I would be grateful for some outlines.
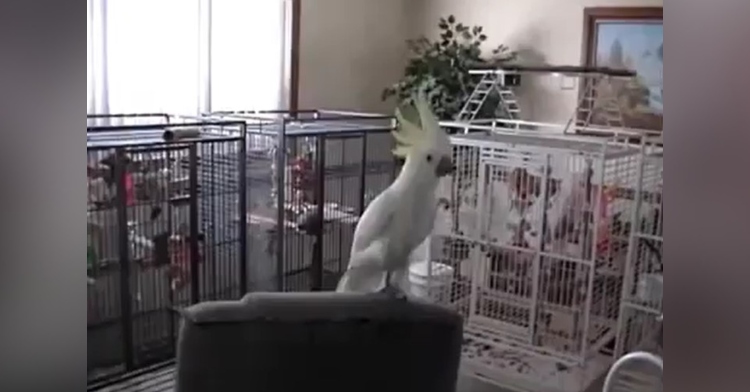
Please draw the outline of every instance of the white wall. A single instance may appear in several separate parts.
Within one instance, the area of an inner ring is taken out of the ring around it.
[[[392,104],[380,102],[382,89],[400,78],[408,54],[404,42],[408,38],[422,34],[433,35],[437,32],[437,20],[452,13],[463,23],[483,25],[489,38],[487,49],[503,43],[520,52],[523,60],[559,65],[580,65],[583,35],[583,8],[598,6],[664,6],[662,0],[302,0],[300,72],[300,107],[305,108],[328,108],[388,112],[392,112]],[[577,93],[574,89],[563,89],[560,79],[540,76],[526,79],[520,91],[523,117],[530,120],[558,122],[567,121],[575,109]]]
[[[375,111],[386,113],[393,111],[390,104],[381,102],[380,96],[383,89],[399,79],[403,72],[406,56],[404,40],[410,35],[409,15],[416,13],[414,0],[303,0],[301,16],[300,89],[300,107],[307,109],[339,109]]]
[[[437,31],[437,22],[440,17],[452,14],[460,21],[466,24],[483,26],[489,38],[487,45],[490,49],[502,43],[521,53],[522,57],[531,62],[542,62],[554,65],[580,65],[583,43],[584,7],[607,6],[663,6],[663,0],[413,0],[419,4],[413,6],[419,10],[414,15],[418,18],[416,30],[433,37]],[[549,77],[535,77],[532,81],[526,80],[527,85],[520,90],[522,117],[529,120],[558,122],[568,120],[575,110],[577,93],[575,89],[564,89],[560,79]]]

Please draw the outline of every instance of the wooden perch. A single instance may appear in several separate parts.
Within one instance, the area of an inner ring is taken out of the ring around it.
[[[490,71],[495,70],[500,71],[524,73],[554,73],[574,76],[593,75],[621,77],[636,77],[636,72],[624,69],[616,69],[605,67],[575,66],[534,65],[511,65],[499,64],[497,65],[478,65],[472,69],[483,71]]]

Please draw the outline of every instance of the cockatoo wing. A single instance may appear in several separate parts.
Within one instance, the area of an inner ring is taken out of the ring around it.
[[[352,248],[352,253],[356,253],[362,251],[371,246],[375,240],[384,238],[389,234],[389,230],[396,215],[396,205],[386,190],[375,198],[369,205],[363,214],[358,223],[354,233]]]
[[[382,240],[377,240],[364,250],[353,252],[350,258],[350,263],[348,268],[340,280],[336,291],[341,293],[344,292],[375,292],[381,289],[385,284],[385,271],[384,267],[386,254],[387,239]]]
[[[383,286],[385,281],[385,264],[389,253],[387,247],[392,234],[390,231],[396,210],[386,190],[372,201],[360,219],[355,231],[347,270],[342,277],[337,288],[337,292],[372,292],[377,291],[379,287]]]

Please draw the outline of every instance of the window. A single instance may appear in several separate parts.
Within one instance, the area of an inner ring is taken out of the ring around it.
[[[93,101],[93,66],[92,62],[93,60],[92,51],[93,47],[92,36],[92,7],[91,0],[87,0],[87,112],[94,112]]]
[[[87,41],[88,107],[89,113],[157,113],[196,114],[210,110],[276,109],[283,107],[285,14],[283,0],[246,1],[222,0],[132,0],[122,1],[88,0]]]
[[[280,106],[284,72],[284,10],[274,0],[248,1],[214,0],[212,10],[211,59],[211,85],[212,107],[221,110],[264,109],[274,109]],[[241,39],[237,37],[258,37],[256,38]]]

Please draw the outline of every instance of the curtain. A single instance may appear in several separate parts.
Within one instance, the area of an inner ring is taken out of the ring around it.
[[[89,113],[164,113],[194,115],[213,110],[278,109],[286,106],[285,77],[285,2],[280,0],[245,1],[224,0],[87,0],[87,105]]]

